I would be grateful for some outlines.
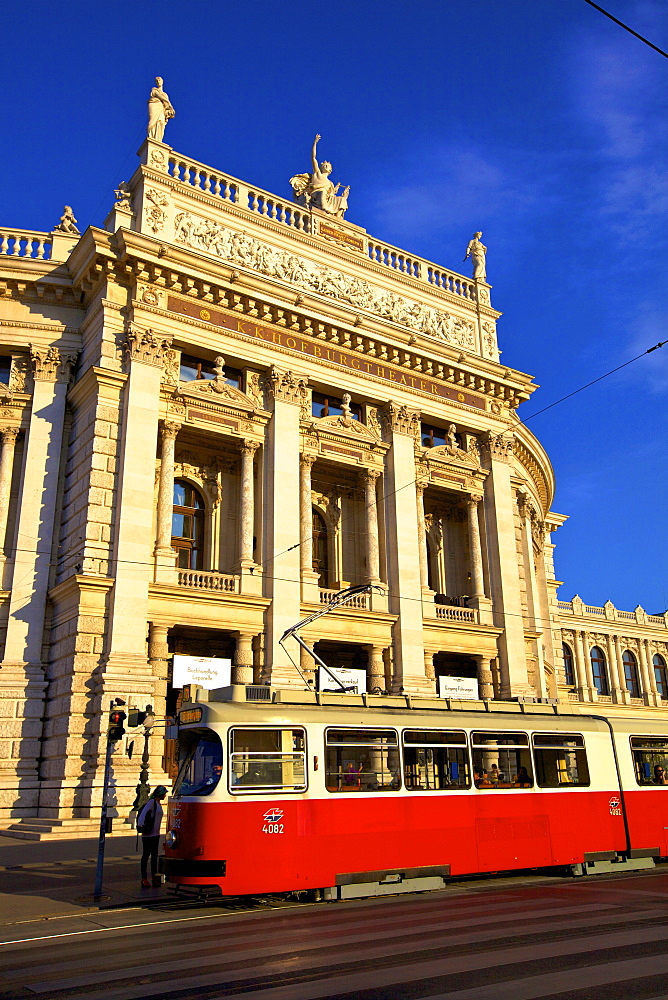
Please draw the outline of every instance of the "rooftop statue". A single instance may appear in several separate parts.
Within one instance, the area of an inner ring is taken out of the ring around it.
[[[309,208],[315,207],[330,215],[342,219],[348,207],[347,201],[350,190],[350,186],[345,187],[342,194],[338,194],[341,184],[334,185],[329,178],[332,168],[331,162],[325,161],[319,164],[316,155],[318,143],[322,136],[316,134],[312,149],[312,162],[313,172],[294,175],[290,180],[296,202]]]
[[[486,281],[486,255],[487,247],[483,245],[480,239],[482,232],[476,232],[468,244],[464,260],[471,257],[473,264],[473,278]]]
[[[175,111],[167,95],[163,89],[163,78],[155,77],[156,85],[151,91],[148,102],[148,114],[147,137],[162,142],[167,121],[175,116]]]
[[[63,214],[60,218],[60,222],[53,231],[76,235],[81,235],[76,225],[77,221],[70,206],[65,205]]]

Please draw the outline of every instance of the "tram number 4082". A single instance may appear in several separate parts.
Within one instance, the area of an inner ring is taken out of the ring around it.
[[[262,828],[263,833],[270,834],[282,834],[284,831],[284,824],[280,823],[266,823]]]
[[[278,808],[273,808],[267,810],[263,816],[263,821],[262,832],[266,834],[282,834],[284,831],[284,824],[280,822],[284,814],[282,809]]]

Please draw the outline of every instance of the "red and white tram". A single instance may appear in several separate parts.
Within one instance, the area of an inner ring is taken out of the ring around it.
[[[668,726],[662,715],[608,719],[558,706],[505,703],[471,704],[405,697],[276,691],[266,688],[236,686],[226,690],[228,700],[187,703],[179,715],[180,769],[169,807],[163,867],[169,882],[193,886],[217,886],[224,896],[323,889],[327,898],[409,889],[435,888],[451,875],[568,865],[580,874],[609,863],[639,867],[668,854],[668,783],[662,784],[668,768]],[[244,700],[270,696],[271,701]]]

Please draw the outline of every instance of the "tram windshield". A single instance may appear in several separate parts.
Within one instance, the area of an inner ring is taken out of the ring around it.
[[[387,729],[365,729],[329,729],[326,735],[326,787],[329,792],[364,792],[397,790],[402,786],[397,732]]]
[[[478,789],[494,789],[533,788],[533,780],[528,737],[527,733],[495,732],[474,732],[471,736],[473,761],[474,783]]]
[[[631,742],[636,780],[639,785],[655,785],[668,787],[668,737],[649,737],[631,737]]]
[[[404,777],[406,788],[411,791],[429,791],[470,787],[469,767],[465,733],[461,731],[421,730],[404,730],[403,735],[404,769]]]
[[[182,730],[179,735],[180,767],[173,791],[173,796],[198,796],[209,795],[219,783],[222,773],[223,753],[221,740],[215,731],[207,729],[194,729],[190,730]]]

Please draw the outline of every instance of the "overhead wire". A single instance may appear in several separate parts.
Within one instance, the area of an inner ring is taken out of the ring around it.
[[[591,0],[584,0],[587,4],[597,10],[635,37],[650,47],[664,57],[668,58],[668,53],[640,34],[599,5]]]

